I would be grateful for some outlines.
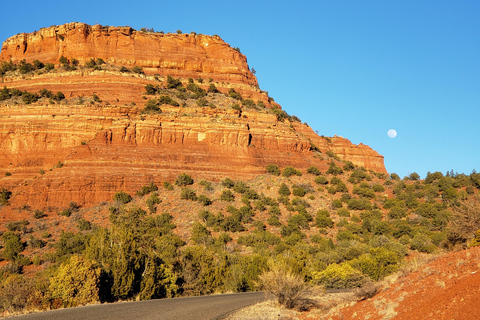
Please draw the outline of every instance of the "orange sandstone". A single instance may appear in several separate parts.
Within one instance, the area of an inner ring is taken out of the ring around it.
[[[2,85],[32,92],[45,88],[54,92],[63,91],[67,99],[98,94],[104,102],[103,105],[46,104],[24,105],[0,105],[0,185],[13,191],[12,208],[27,204],[35,208],[51,206],[60,207],[73,201],[85,206],[111,200],[114,193],[120,190],[133,193],[149,182],[171,181],[179,174],[185,172],[198,179],[218,180],[227,176],[237,179],[248,179],[264,173],[267,165],[273,162],[281,167],[292,166],[302,170],[314,165],[325,171],[328,165],[327,151],[333,151],[339,158],[378,172],[386,172],[383,162],[383,157],[366,145],[355,145],[346,139],[338,137],[326,139],[319,136],[307,125],[296,122],[280,122],[267,110],[246,110],[240,113],[226,106],[208,107],[179,107],[162,106],[163,113],[156,115],[141,115],[146,83],[159,84],[169,75],[182,78],[212,78],[213,83],[224,93],[233,88],[244,97],[264,101],[268,107],[268,94],[258,89],[257,80],[250,71],[245,57],[216,36],[192,35],[165,35],[135,31],[128,27],[105,27],[74,23],[47,28],[31,34],[20,34],[5,40],[0,55],[0,60],[57,62],[61,56],[78,59],[81,64],[92,58],[101,58],[111,65],[142,66],[146,75],[123,74],[113,69],[94,71],[81,68],[76,71],[57,71],[44,74],[2,77]],[[214,99],[226,99],[221,94]],[[14,174],[5,177],[6,171]]]

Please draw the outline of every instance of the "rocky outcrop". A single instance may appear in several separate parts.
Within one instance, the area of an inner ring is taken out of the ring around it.
[[[249,69],[246,57],[223,41],[219,36],[210,36],[198,34],[166,34],[136,31],[129,27],[109,27],[98,25],[91,26],[83,23],[69,23],[62,25],[43,28],[36,32],[18,34],[4,41],[0,55],[0,60],[18,62],[24,59],[28,62],[35,60],[57,64],[61,56],[71,59],[75,58],[82,64],[93,58],[100,58],[109,63],[128,67],[139,66],[148,74],[170,75],[175,77],[188,78],[210,78],[218,82],[226,82],[258,86],[256,78]]]

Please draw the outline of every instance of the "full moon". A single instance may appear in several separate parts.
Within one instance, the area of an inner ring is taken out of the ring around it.
[[[389,137],[393,139],[394,138],[398,135],[397,134],[396,130],[392,129],[390,129],[387,134]]]

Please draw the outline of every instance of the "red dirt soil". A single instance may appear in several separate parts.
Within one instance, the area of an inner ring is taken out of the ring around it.
[[[390,285],[386,284],[377,295],[370,299],[365,300],[339,310],[329,315],[328,319],[338,320],[343,319],[364,319],[375,320],[396,319],[421,320],[430,319],[441,320],[445,319],[465,320],[480,319],[480,305],[479,301],[480,293],[480,247],[476,247],[443,256],[420,267],[406,276],[398,279]]]

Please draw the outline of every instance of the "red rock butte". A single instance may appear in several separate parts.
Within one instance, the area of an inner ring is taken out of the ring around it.
[[[15,73],[3,75],[1,86],[32,92],[44,89],[63,92],[68,100],[53,104],[41,100],[32,104],[0,103],[0,186],[12,190],[11,208],[29,204],[32,208],[59,207],[72,201],[88,206],[103,201],[110,201],[114,193],[120,190],[133,193],[149,182],[173,181],[178,174],[186,172],[196,179],[218,180],[228,176],[235,179],[248,179],[264,173],[267,165],[273,163],[282,168],[289,166],[304,170],[313,165],[324,171],[332,159],[325,154],[330,150],[339,158],[378,172],[386,172],[382,156],[364,144],[355,145],[342,137],[324,138],[315,133],[309,126],[298,121],[280,120],[268,108],[279,107],[265,92],[259,89],[256,77],[250,70],[245,56],[224,42],[220,37],[194,34],[165,34],[137,31],[129,27],[115,27],[91,26],[81,23],[71,23],[64,25],[45,28],[33,33],[16,35],[4,41],[0,55],[0,61],[53,63],[58,67],[51,72],[35,72],[22,75]],[[213,83],[221,93],[209,94],[209,100],[218,103],[215,107],[186,104],[182,107],[162,105],[162,114],[141,114],[145,104],[145,84],[159,85],[164,83],[168,75],[187,83],[189,78],[210,80],[197,84],[206,90]],[[61,56],[76,60],[82,65],[93,59],[102,58],[108,66],[141,67],[145,73],[139,74],[121,72],[114,68],[65,70],[59,66]],[[244,98],[264,102],[265,109],[234,110],[225,94],[232,88]],[[94,94],[101,98],[101,103],[78,104],[79,97],[88,97]]]

